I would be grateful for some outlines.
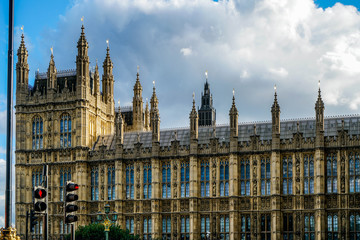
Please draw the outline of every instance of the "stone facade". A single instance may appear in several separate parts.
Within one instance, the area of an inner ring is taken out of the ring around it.
[[[234,96],[229,113],[229,126],[199,126],[199,117],[193,99],[193,107],[189,116],[190,128],[160,131],[160,116],[155,86],[150,104],[143,108],[142,89],[138,72],[134,88],[133,107],[125,109],[114,109],[112,64],[108,47],[103,65],[102,88],[100,93],[100,79],[97,65],[93,73],[89,69],[88,45],[83,26],[77,46],[76,71],[57,71],[53,54],[46,74],[37,73],[34,86],[29,88],[28,75],[27,52],[23,36],[18,52],[18,62],[16,66],[17,87],[16,92],[16,226],[23,239],[25,234],[26,211],[32,208],[32,187],[40,183],[42,166],[47,163],[49,170],[49,239],[59,239],[68,230],[63,223],[63,206],[62,197],[64,182],[69,179],[79,184],[79,220],[75,226],[88,224],[95,220],[98,212],[103,210],[107,202],[118,215],[118,224],[145,238],[184,239],[307,239],[354,239],[355,234],[360,234],[360,159],[360,116],[324,118],[324,106],[320,90],[315,106],[315,119],[280,121],[280,109],[276,93],[271,111],[272,121],[253,124],[238,124],[238,113]]]

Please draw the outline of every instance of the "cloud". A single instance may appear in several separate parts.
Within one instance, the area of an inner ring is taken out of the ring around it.
[[[46,71],[49,57],[48,49],[53,45],[57,70],[75,68],[74,61],[77,53],[76,44],[80,34],[81,16],[85,16],[85,33],[90,46],[89,53],[92,67],[97,59],[104,59],[106,46],[105,40],[110,39],[110,54],[114,64],[115,86],[115,100],[120,99],[122,103],[131,103],[133,86],[135,82],[136,66],[140,64],[140,76],[144,99],[151,97],[153,79],[156,83],[162,127],[188,126],[189,122],[188,115],[191,109],[193,90],[200,96],[205,80],[204,71],[209,70],[209,80],[217,114],[217,123],[228,123],[228,111],[231,105],[232,89],[236,89],[236,99],[240,112],[239,121],[270,119],[270,108],[273,97],[273,84],[277,84],[279,101],[282,111],[282,118],[306,117],[314,116],[314,105],[317,94],[317,81],[321,79],[322,92],[326,107],[325,115],[356,113],[360,102],[357,98],[360,92],[360,85],[356,83],[360,77],[360,15],[356,8],[338,3],[331,8],[322,9],[317,7],[312,0],[233,0],[216,2],[205,0],[188,1],[184,0],[125,0],[121,1],[103,0],[86,1],[78,0],[60,18],[57,29],[45,30],[41,37],[44,56],[34,62],[41,62],[40,71]],[[33,61],[31,54],[28,61]],[[196,97],[198,104],[201,97]]]
[[[185,56],[193,55],[192,54],[192,49],[190,48],[183,48],[180,50],[180,54],[181,53]]]

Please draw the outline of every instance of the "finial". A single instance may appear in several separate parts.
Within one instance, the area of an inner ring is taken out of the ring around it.
[[[297,132],[300,132],[300,125],[298,120],[297,123]]]
[[[155,79],[153,82],[153,86],[155,89]]]
[[[233,98],[235,96],[235,92],[234,87],[232,92],[233,94]]]
[[[107,48],[109,48],[109,40],[108,39],[106,40]]]
[[[81,22],[84,22],[84,16],[81,17]]]
[[[20,29],[21,29],[23,35],[24,30],[24,26],[22,25]]]
[[[148,103],[148,98],[146,98],[146,103]]]
[[[254,135],[258,134],[257,133],[257,128],[255,123],[253,127],[254,129]]]
[[[98,59],[96,59],[96,65],[98,65]]]
[[[120,108],[120,100],[118,100],[118,105]]]
[[[51,52],[51,55],[53,55],[53,47],[50,48]]]
[[[277,91],[276,83],[274,86],[275,95]]]
[[[192,97],[193,97],[193,101],[195,101],[195,92],[193,92]]]
[[[139,75],[139,65],[137,65],[137,72]]]
[[[318,80],[318,87],[320,90],[320,80]]]
[[[207,70],[205,71],[206,81],[208,78],[208,71]]]

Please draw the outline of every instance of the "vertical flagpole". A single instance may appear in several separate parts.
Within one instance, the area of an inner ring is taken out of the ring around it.
[[[14,19],[14,0],[9,0],[9,22],[8,45],[8,68],[7,72],[8,76],[7,81],[7,129],[6,136],[7,134],[6,143],[6,180],[5,203],[5,229],[11,228],[12,206],[12,189],[11,191],[12,185],[12,145],[13,137],[12,139],[13,117],[13,41]]]

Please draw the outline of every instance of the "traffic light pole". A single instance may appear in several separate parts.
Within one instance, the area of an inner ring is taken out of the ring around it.
[[[74,229],[74,225],[72,222],[71,227],[71,240],[75,240],[75,234]]]
[[[26,227],[25,240],[28,240],[28,225],[29,211],[27,211],[26,214]]]

